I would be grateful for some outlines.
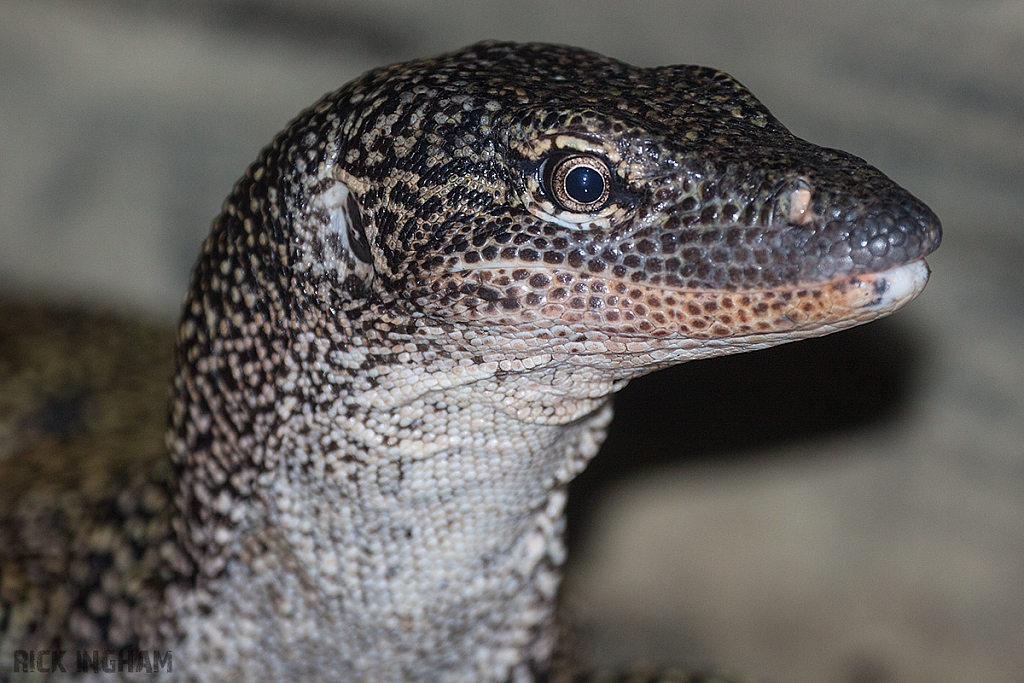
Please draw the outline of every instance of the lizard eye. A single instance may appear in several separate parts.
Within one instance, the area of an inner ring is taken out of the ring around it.
[[[609,198],[611,181],[611,174],[606,164],[598,158],[587,155],[570,155],[549,161],[545,179],[545,184],[553,199],[562,209],[575,213],[586,213],[593,212],[603,207]]]

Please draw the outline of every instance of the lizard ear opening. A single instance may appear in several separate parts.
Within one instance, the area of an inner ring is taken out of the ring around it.
[[[313,202],[321,204],[326,210],[328,221],[326,230],[331,239],[339,246],[339,252],[336,256],[345,261],[352,259],[372,266],[372,255],[365,229],[362,212],[357,199],[345,183],[336,182]]]
[[[365,263],[372,263],[372,258],[363,222],[360,208],[351,191],[348,195],[344,210],[346,218],[349,244],[354,256]]]

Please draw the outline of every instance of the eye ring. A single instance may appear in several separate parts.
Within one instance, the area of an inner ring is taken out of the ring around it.
[[[589,155],[571,155],[551,160],[547,170],[545,184],[556,204],[564,210],[575,213],[592,213],[602,208],[607,202],[610,195],[611,173],[606,163],[599,158]]]

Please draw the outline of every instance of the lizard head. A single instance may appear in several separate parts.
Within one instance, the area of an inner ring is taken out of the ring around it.
[[[374,71],[320,102],[293,125],[290,136],[304,171],[319,163],[310,200],[313,234],[299,230],[308,272],[436,321],[550,342],[572,352],[674,347],[696,356],[742,350],[818,334],[881,317],[920,293],[929,275],[922,258],[939,245],[939,219],[922,203],[858,157],[805,142],[785,129],[751,93],[725,73],[695,66],[638,68],[576,48],[485,43],[449,55]]]
[[[415,364],[418,375],[451,372],[434,363],[527,369],[540,365],[605,368],[595,394],[604,395],[636,375],[686,360],[749,350],[830,332],[881,317],[901,307],[923,289],[930,272],[922,259],[940,244],[941,225],[929,208],[869,164],[851,154],[815,146],[789,133],[750,92],[725,73],[691,65],[640,69],[578,48],[484,42],[454,53],[370,71],[303,112],[266,148],[227,201],[195,270],[180,336],[184,367],[206,356],[212,339],[278,339],[280,347],[294,346],[297,330],[310,330],[340,348],[347,374],[396,363]]]

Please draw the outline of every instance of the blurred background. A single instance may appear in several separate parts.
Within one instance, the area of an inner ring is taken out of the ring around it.
[[[608,444],[574,491],[570,529],[573,556],[564,596],[586,647],[599,663],[670,662],[720,666],[781,683],[1024,683],[1024,234],[1024,1],[781,1],[649,2],[331,0],[0,0],[0,293],[123,311],[171,326],[192,262],[220,202],[257,151],[300,109],[369,68],[494,38],[578,44],[638,65],[701,63],[727,70],[745,84],[798,136],[863,156],[931,205],[947,231],[926,292],[896,318],[838,335],[765,352],[689,365],[636,382],[617,401],[618,419]]]

